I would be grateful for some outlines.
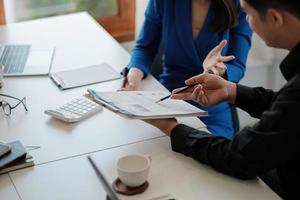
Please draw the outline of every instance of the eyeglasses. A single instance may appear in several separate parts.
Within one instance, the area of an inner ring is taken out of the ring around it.
[[[12,106],[7,102],[3,100],[0,100],[0,108],[1,106],[3,110],[5,115],[9,116],[10,114],[11,116],[11,110],[17,107],[18,105],[23,104],[25,111],[27,112],[28,110],[25,104],[26,104],[26,97],[22,98],[24,99],[19,99],[15,97],[3,94],[0,94],[0,96],[1,96],[14,99],[20,101],[14,106]]]

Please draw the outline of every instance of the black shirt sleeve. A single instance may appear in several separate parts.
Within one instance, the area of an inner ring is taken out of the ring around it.
[[[260,118],[262,113],[270,107],[272,99],[276,93],[271,90],[269,90],[259,87],[255,88],[251,88],[246,86],[241,85],[237,85],[237,94],[236,101],[234,106],[238,107],[249,113],[251,116],[256,118]]]
[[[293,86],[279,93],[275,101],[271,103],[270,109],[264,112],[256,110],[261,113],[261,120],[253,127],[247,127],[234,137],[232,141],[222,137],[214,136],[208,133],[191,128],[181,124],[177,125],[172,131],[171,138],[172,149],[175,151],[191,157],[203,163],[210,165],[217,170],[230,175],[243,179],[249,179],[262,174],[294,159],[296,155],[300,154],[299,148],[300,144],[299,126],[297,122],[298,116],[300,112],[300,96],[299,89],[295,89]],[[264,101],[260,94],[258,98],[248,97],[250,98]],[[260,92],[250,90],[248,91],[255,95]],[[254,109],[255,104],[247,107]],[[240,103],[247,100],[245,99],[240,99]],[[245,98],[248,93],[241,97]],[[260,105],[261,108],[265,105]]]

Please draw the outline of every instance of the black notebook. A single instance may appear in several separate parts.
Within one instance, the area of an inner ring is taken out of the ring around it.
[[[11,147],[8,145],[1,143],[0,144],[0,158],[11,151]]]
[[[11,151],[4,156],[0,158],[0,170],[1,170],[11,163],[19,159],[22,160],[22,159],[25,160],[26,156],[26,150],[23,145],[22,145],[20,141],[15,141],[7,144],[11,147]]]
[[[25,159],[18,159],[7,165],[2,169],[0,170],[0,174],[3,174],[8,172],[13,171],[24,168],[33,166],[34,164],[33,157],[27,153]]]

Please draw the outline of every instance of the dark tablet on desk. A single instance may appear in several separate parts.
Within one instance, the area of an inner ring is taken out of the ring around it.
[[[106,192],[107,196],[107,200],[120,200],[117,195],[115,191],[112,188],[108,182],[105,178],[103,174],[101,173],[99,169],[96,165],[93,159],[89,156],[87,157],[94,170],[100,181],[103,187]]]

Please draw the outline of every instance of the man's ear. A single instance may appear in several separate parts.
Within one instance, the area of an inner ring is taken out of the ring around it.
[[[283,19],[283,13],[275,9],[271,8],[270,7],[267,11],[266,16],[269,22],[271,22],[275,27],[279,27],[283,25],[284,20]]]

